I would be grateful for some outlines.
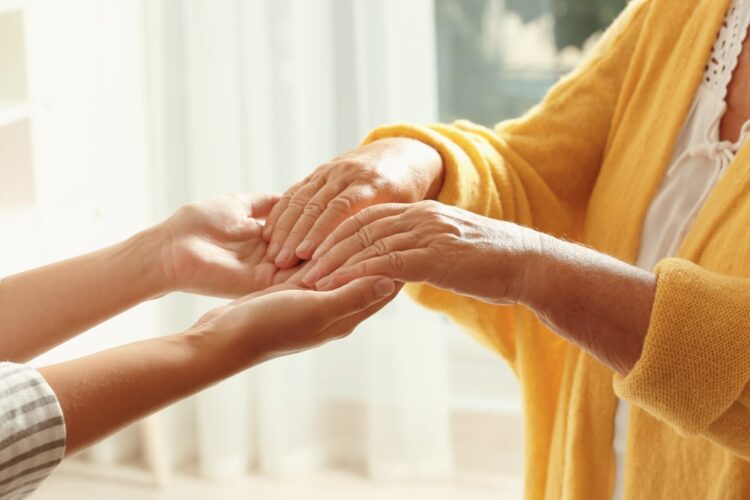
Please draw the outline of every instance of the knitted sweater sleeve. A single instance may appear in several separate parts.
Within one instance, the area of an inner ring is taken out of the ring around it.
[[[673,427],[683,435],[699,435],[731,450],[746,459],[750,459],[750,279],[719,275],[682,259],[666,259],[657,266],[657,290],[650,323],[641,358],[626,377],[615,376],[615,390],[621,398],[627,399]]]
[[[646,17],[649,0],[633,0],[605,33],[596,46],[578,68],[554,86],[540,104],[519,119],[502,122],[492,130],[463,120],[452,124],[413,125],[397,124],[380,127],[371,132],[365,142],[391,137],[407,137],[427,143],[441,154],[445,170],[444,183],[438,200],[489,217],[511,221],[562,237],[576,239],[604,155],[623,84]],[[426,306],[446,313],[512,362],[514,358],[513,308],[498,308],[423,285],[409,287],[412,295]]]

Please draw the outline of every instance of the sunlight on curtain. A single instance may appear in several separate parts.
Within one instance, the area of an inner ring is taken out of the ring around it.
[[[462,108],[443,98],[446,87],[460,84],[478,99],[495,93],[473,88],[465,70],[449,78],[443,59],[438,69],[435,46],[446,41],[440,2],[429,0],[180,0],[100,2],[96,0],[30,0],[29,15],[30,83],[36,110],[33,121],[35,206],[2,214],[4,231],[16,250],[0,249],[1,273],[9,273],[107,245],[161,219],[190,200],[230,191],[281,192],[329,158],[356,145],[371,127],[390,121],[432,121],[458,112],[472,119],[471,106]],[[495,355],[483,349],[439,315],[419,308],[403,296],[349,338],[313,352],[272,361],[171,407],[148,421],[102,442],[83,456],[93,463],[131,463],[149,449],[149,439],[168,455],[166,469],[196,464],[200,476],[218,480],[240,476],[250,470],[281,477],[334,465],[382,480],[450,477],[460,460],[496,472],[498,463],[517,474],[522,464],[519,393],[511,373]],[[36,361],[36,365],[67,359],[145,337],[182,331],[209,308],[222,301],[177,294],[135,308]],[[490,30],[484,40],[487,57],[498,59],[499,32]],[[471,424],[486,421],[481,434]],[[543,22],[533,33],[549,30]],[[532,29],[516,23],[514,30]]]
[[[166,191],[170,201],[161,200],[166,211],[186,200],[225,191],[244,190],[252,192],[281,191],[309,173],[317,165],[355,145],[373,125],[394,120],[433,121],[437,116],[437,92],[435,80],[434,17],[431,1],[382,2],[331,0],[259,0],[250,2],[173,1],[151,9],[151,14],[160,16],[150,48],[162,50],[150,66],[158,71],[155,102],[162,108],[155,120],[164,140],[158,157],[164,166],[157,189]],[[180,433],[194,425],[199,469],[204,476],[218,479],[243,474],[253,462],[265,473],[280,476],[345,462],[384,479],[446,476],[452,469],[448,367],[447,322],[401,298],[350,338],[313,352],[274,361],[197,396],[194,411],[186,403],[164,414],[162,421],[182,420]],[[214,302],[205,298],[175,298],[164,316],[185,323]],[[172,83],[182,80],[183,101],[174,98]]]

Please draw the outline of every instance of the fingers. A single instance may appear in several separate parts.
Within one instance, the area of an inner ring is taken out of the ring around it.
[[[321,189],[310,198],[282,245],[282,252],[287,257],[283,261],[281,252],[276,264],[283,268],[294,265],[298,258],[306,259],[312,244],[306,237],[316,222],[327,210],[331,201],[346,188],[346,184],[341,181],[334,181],[325,184]]]
[[[391,253],[415,250],[421,247],[418,235],[411,232],[404,232],[386,237],[376,242],[372,245],[355,254],[350,256],[347,260],[338,267],[344,269],[351,268],[360,263],[374,259],[378,257],[385,257]],[[329,273],[334,272],[337,268],[329,270]],[[321,274],[321,280],[325,277]]]
[[[321,177],[321,179],[313,180],[301,186],[289,200],[283,212],[275,223],[269,244],[268,253],[268,257],[274,260],[279,267],[286,268],[296,264],[296,259],[292,252],[294,250],[283,246],[286,241],[288,236],[295,224],[300,218],[305,208],[310,200],[323,186],[325,182]]]
[[[288,206],[290,201],[297,191],[306,181],[305,179],[289,188],[275,205],[268,216],[262,236],[266,242],[270,242],[274,227],[280,217],[284,212]]]
[[[376,193],[371,187],[363,185],[351,185],[327,201],[326,209],[311,221],[306,221],[304,228],[300,233],[305,232],[299,239],[301,243],[295,247],[294,242],[290,242],[290,248],[295,249],[297,257],[304,259],[311,259],[314,253],[329,234],[348,218],[362,209],[370,205],[375,201]]]
[[[267,288],[261,291],[251,293],[236,299],[229,304],[231,306],[237,306],[263,296],[277,292],[295,290],[301,290],[302,288],[297,285],[286,283],[275,285]]]
[[[354,280],[358,280],[366,276],[385,276],[401,282],[416,282],[424,280],[422,266],[426,256],[424,249],[411,249],[409,250],[392,252],[382,256],[375,257],[341,269],[316,284],[317,289],[322,291],[333,290]]]
[[[324,330],[318,336],[323,342],[344,337],[348,335],[364,321],[372,316],[381,310],[391,302],[398,294],[403,286],[402,284],[397,284],[394,292],[384,299],[363,311],[354,314],[345,318],[339,320],[330,325]]]
[[[324,310],[328,321],[325,326],[329,326],[344,318],[366,310],[395,292],[396,286],[393,280],[380,276],[373,276],[351,281],[346,285],[331,291],[323,292],[309,292],[313,293],[320,293],[320,298],[317,306]]]
[[[347,237],[337,243],[317,260],[315,264],[303,278],[303,283],[311,285],[345,264],[351,257],[371,248],[377,255],[387,254],[391,249],[383,241],[396,234],[409,233],[411,228],[405,220],[397,216],[390,216],[375,221],[360,228]]]
[[[405,211],[409,206],[408,204],[382,204],[366,209],[347,219],[332,231],[317,248],[312,257],[313,261],[319,259],[328,252],[341,241],[351,236],[364,227],[377,220],[392,216],[398,215]]]
[[[330,199],[324,207],[320,202],[314,204],[312,198],[305,208],[295,213],[289,207],[283,217],[302,219],[305,213],[311,215],[301,220],[301,224],[295,235],[287,238],[284,242],[275,262],[281,268],[289,267],[297,262],[299,257],[298,252],[306,258],[311,255],[327,234],[334,230],[336,226],[350,216],[374,201],[375,193],[371,187],[364,185],[350,185],[341,190],[334,184],[331,191],[327,190],[318,200]],[[275,231],[281,234],[279,238],[283,237],[283,232],[278,226]]]

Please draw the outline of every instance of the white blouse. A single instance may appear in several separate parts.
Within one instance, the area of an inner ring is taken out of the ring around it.
[[[636,265],[642,269],[653,270],[658,261],[677,254],[686,236],[707,198],[723,173],[731,163],[750,132],[750,121],[744,124],[738,142],[721,141],[719,137],[720,124],[727,108],[726,100],[727,90],[738,61],[750,24],[750,0],[734,0],[729,9],[707,65],[704,78],[698,90],[678,139],[666,174],[645,218],[639,255]],[[616,475],[613,499],[619,500],[623,499],[623,479],[629,404],[620,400],[615,419],[614,449],[616,457]]]

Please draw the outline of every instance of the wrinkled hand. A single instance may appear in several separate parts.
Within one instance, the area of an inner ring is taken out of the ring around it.
[[[327,291],[362,276],[378,275],[387,276],[401,282],[421,282],[493,303],[516,303],[519,297],[525,260],[528,250],[539,243],[534,231],[517,225],[484,217],[433,201],[424,201],[413,204],[385,204],[369,208],[348,219],[331,234],[318,249],[313,257],[313,265],[303,278],[303,283]]]
[[[261,236],[262,226],[258,219],[265,218],[279,198],[272,196],[253,196],[240,194],[222,196],[203,201],[191,203],[181,208],[173,215],[155,228],[160,242],[160,260],[168,290],[191,292],[224,297],[236,297],[280,283],[299,282],[299,267],[280,271],[266,255],[267,245]]]
[[[292,285],[282,285],[241,298],[229,304],[210,311],[197,322],[193,330],[207,332],[211,335],[224,335],[231,339],[230,344],[261,356],[260,361],[305,350],[348,335],[363,321],[382,308],[395,297],[400,288],[390,279],[382,277],[370,277],[354,281],[333,291],[323,292],[308,290]]]
[[[440,156],[433,148],[412,139],[395,138],[380,140],[360,147],[338,157],[318,168],[313,174],[288,190],[270,213],[263,235],[264,239],[269,243],[268,256],[282,269],[290,268],[302,260],[309,259],[322,241],[345,219],[366,207],[382,203],[395,202],[408,203],[436,197],[442,183],[443,168]]]

